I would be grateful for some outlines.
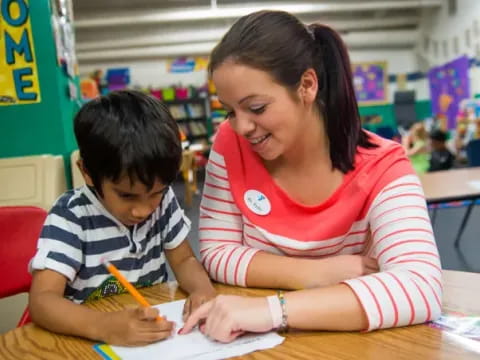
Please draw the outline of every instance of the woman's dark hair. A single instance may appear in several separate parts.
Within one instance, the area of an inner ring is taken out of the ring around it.
[[[83,106],[74,119],[74,129],[82,161],[85,169],[91,178],[97,191],[102,196],[102,181],[106,178],[115,182],[119,180],[121,176],[128,175],[132,182],[137,179],[151,190],[156,180],[160,180],[164,184],[170,184],[175,178],[179,169],[182,151],[177,123],[173,118],[164,104],[148,95],[135,91],[117,91],[92,100]]]
[[[210,74],[225,61],[229,60],[268,72],[278,83],[294,91],[298,88],[303,73],[310,68],[314,69],[317,75],[319,84],[316,102],[321,115],[323,116],[330,145],[330,156],[333,167],[345,173],[353,169],[357,145],[366,148],[376,147],[369,139],[367,133],[362,130],[353,84],[350,61],[345,45],[337,33],[326,25],[312,24],[307,27],[291,14],[280,11],[259,11],[240,18],[226,34],[212,52],[209,67]]]

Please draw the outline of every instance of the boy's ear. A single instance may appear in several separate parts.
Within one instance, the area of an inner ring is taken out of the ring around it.
[[[84,166],[83,161],[84,160],[80,159],[78,160],[77,160],[76,164],[78,167],[84,179],[85,183],[89,186],[93,187],[94,185],[92,180],[90,176],[86,170]]]

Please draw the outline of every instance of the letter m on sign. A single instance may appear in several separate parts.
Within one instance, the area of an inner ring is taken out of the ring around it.
[[[20,55],[24,55],[25,61],[29,63],[33,61],[32,55],[29,38],[28,37],[28,33],[26,29],[24,29],[20,39],[19,43],[16,43],[14,39],[10,36],[8,32],[4,33],[5,37],[5,41],[6,57],[7,64],[11,65],[15,63],[15,52]]]

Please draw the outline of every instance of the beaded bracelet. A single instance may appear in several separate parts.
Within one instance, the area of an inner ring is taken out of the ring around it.
[[[286,309],[286,302],[283,291],[278,291],[277,293],[278,299],[279,299],[282,311],[282,320],[281,324],[279,328],[280,331],[286,331],[288,327],[288,317]]]

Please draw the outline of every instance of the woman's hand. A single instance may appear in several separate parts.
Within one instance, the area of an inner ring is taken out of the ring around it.
[[[198,324],[200,324],[200,331],[207,336],[220,342],[227,343],[232,341],[245,332],[266,332],[271,330],[273,326],[272,318],[266,297],[248,297],[219,295],[214,299],[202,305],[190,315],[179,334],[187,334]]]

